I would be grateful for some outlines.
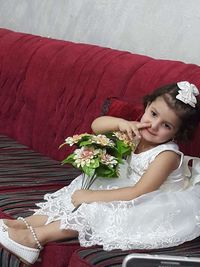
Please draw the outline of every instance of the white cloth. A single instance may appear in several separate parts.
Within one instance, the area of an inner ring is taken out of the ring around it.
[[[131,201],[114,201],[109,203],[101,202],[96,202],[89,204],[82,204],[78,210],[73,213],[71,212],[74,207],[71,202],[71,196],[74,191],[81,188],[82,175],[73,180],[71,184],[52,194],[46,194],[44,197],[45,202],[36,205],[40,208],[33,214],[47,215],[48,219],[47,224],[53,221],[60,220],[60,228],[77,230],[79,234],[79,239],[81,246],[102,245],[105,250],[120,249],[124,250],[131,249],[151,249],[175,246],[195,238],[200,235],[200,185],[198,185],[200,172],[200,158],[194,158],[195,164],[191,169],[187,167],[188,160],[193,158],[185,157],[178,149],[176,144],[169,142],[142,153],[138,154],[133,153],[127,161],[121,166],[119,178],[98,178],[93,184],[92,189],[108,189],[129,186],[133,186],[147,169],[149,165],[155,158],[160,153],[167,150],[174,151],[179,154],[181,158],[179,167],[173,171],[164,184],[157,190],[143,195]]]

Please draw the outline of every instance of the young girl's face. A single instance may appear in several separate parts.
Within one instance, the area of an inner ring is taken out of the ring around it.
[[[158,98],[147,106],[143,115],[141,119],[141,122],[149,122],[151,123],[151,127],[140,130],[140,133],[143,139],[150,143],[155,144],[159,144],[164,143],[174,138],[180,126],[181,122],[179,118],[174,111],[167,104],[163,98],[164,97],[158,97]]]

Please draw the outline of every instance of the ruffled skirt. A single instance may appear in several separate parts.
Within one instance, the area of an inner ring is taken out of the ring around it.
[[[74,207],[71,201],[71,196],[74,191],[81,188],[82,176],[78,176],[70,185],[59,190],[52,194],[46,194],[44,197],[44,202],[36,204],[39,208],[33,214],[49,216],[46,224],[59,220],[61,229],[67,229],[76,230],[78,233],[80,245],[85,247],[95,245],[102,245],[104,250],[123,249],[121,250],[136,249],[149,249],[162,248],[176,246],[182,243],[193,239],[200,235],[200,185],[193,186],[183,191],[171,192],[167,192],[159,190],[143,195],[131,201],[116,201],[108,203],[102,202],[96,202],[89,204],[82,204],[76,211],[72,213]],[[131,182],[127,180],[127,184],[118,178],[114,178],[108,182],[106,178],[98,178],[92,188],[95,189],[109,189],[127,186]]]

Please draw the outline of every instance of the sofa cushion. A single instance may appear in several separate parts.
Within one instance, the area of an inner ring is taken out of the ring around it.
[[[102,109],[102,115],[112,116],[121,118],[129,120],[139,120],[143,112],[143,110],[142,106],[138,104],[134,104],[124,100],[113,97],[109,98],[107,98],[103,104]]]

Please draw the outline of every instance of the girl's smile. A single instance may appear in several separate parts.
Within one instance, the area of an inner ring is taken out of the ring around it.
[[[164,97],[158,97],[158,98],[147,106],[143,115],[141,119],[141,122],[148,122],[152,125],[148,128],[141,129],[140,133],[143,139],[149,143],[155,144],[155,145],[167,142],[171,139],[173,139],[180,126],[180,120],[179,118],[174,111],[167,104],[163,98]]]
[[[143,129],[145,130],[151,135],[156,136],[156,133],[153,133],[150,129],[152,128],[147,128]]]

